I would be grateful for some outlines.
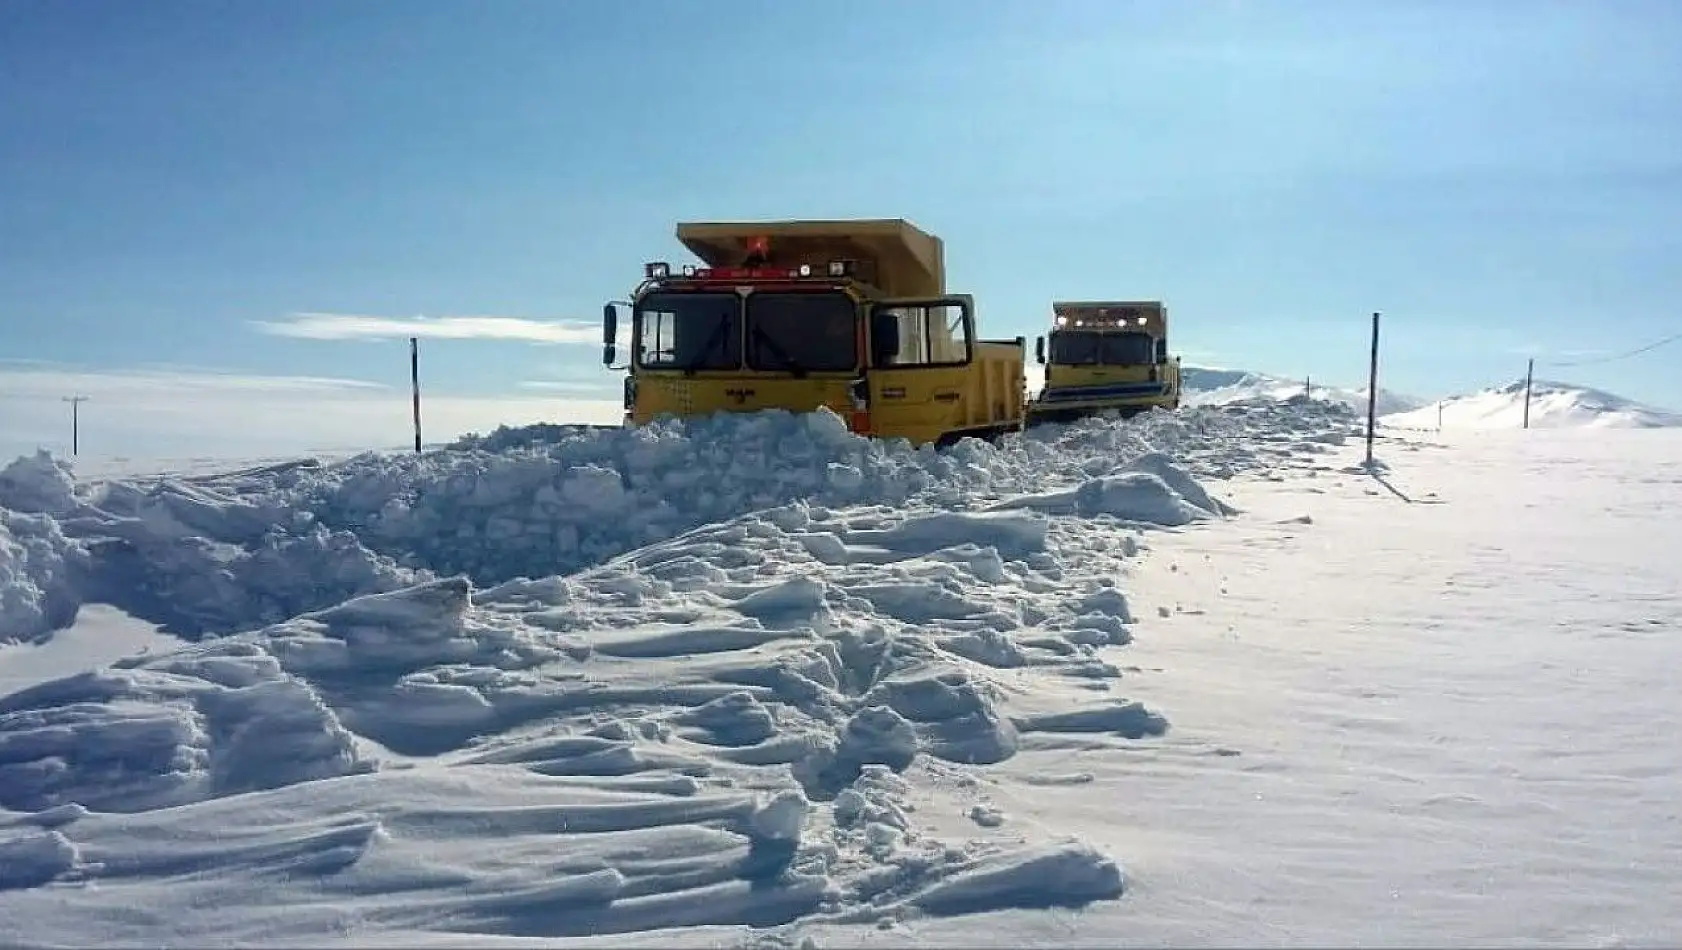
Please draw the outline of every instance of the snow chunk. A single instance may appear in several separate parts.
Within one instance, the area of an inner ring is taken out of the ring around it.
[[[44,514],[26,514],[0,508],[0,643],[37,637],[73,622],[82,601],[77,578],[86,566],[86,551],[81,545],[65,537],[56,521]]]
[[[1031,908],[1080,905],[1120,896],[1124,889],[1124,875],[1117,863],[1088,844],[1073,842],[989,859],[962,873],[945,879],[913,898],[914,906],[935,914],[958,914],[1009,907]]]
[[[0,509],[10,508],[14,511],[62,516],[74,510],[80,504],[75,496],[75,483],[70,464],[39,449],[34,456],[20,456],[0,471]]]
[[[1187,500],[1158,475],[1144,472],[1130,472],[1087,480],[1076,488],[1021,496],[998,504],[993,510],[1029,508],[1050,513],[1086,516],[1110,515],[1125,520],[1165,526],[1180,526],[1210,517],[1212,513]]]

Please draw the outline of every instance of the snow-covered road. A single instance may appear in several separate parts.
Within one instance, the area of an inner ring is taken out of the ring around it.
[[[1537,431],[1418,437],[1423,444],[1382,446],[1390,472],[1225,483],[1221,491],[1245,516],[1190,534],[1159,536],[1125,579],[1141,617],[1123,689],[1173,720],[1169,736],[1130,755],[1076,748],[1020,754],[984,779],[990,801],[1011,820],[1075,834],[1125,858],[1130,897],[1073,914],[912,922],[882,942],[1188,946],[1675,946],[1682,931],[1682,683],[1682,439],[1674,432]],[[1353,444],[1341,461],[1360,461]]]

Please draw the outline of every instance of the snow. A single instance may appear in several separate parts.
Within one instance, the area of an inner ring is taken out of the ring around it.
[[[1329,387],[1309,379],[1289,379],[1252,371],[1182,366],[1182,379],[1185,405],[1220,405],[1264,401],[1284,401],[1302,397],[1344,405],[1364,416],[1367,409],[1367,387],[1355,388]],[[1377,414],[1384,415],[1412,410],[1424,404],[1422,399],[1389,391],[1380,385],[1375,407]]]
[[[1318,473],[1227,482],[1223,495],[1246,513],[1195,532],[1153,536],[1152,555],[1135,563],[1127,583],[1144,616],[1126,653],[1132,695],[1172,718],[1172,732],[1146,750],[1072,746],[1023,752],[979,780],[984,807],[1020,833],[1066,830],[1125,861],[1132,892],[1074,915],[987,914],[963,920],[907,921],[886,935],[811,931],[819,946],[1013,945],[1296,946],[1673,946],[1682,935],[1682,826],[1677,822],[1682,773],[1682,603],[1674,567],[1682,550],[1682,441],[1673,432],[1531,431],[1386,439],[1381,445],[1391,473],[1379,480],[1360,472],[1358,449]]]
[[[1611,432],[1522,432],[1481,439],[1387,432],[1377,476],[1360,467],[1354,414],[1331,401],[1243,402],[1064,425],[940,452],[852,437],[834,416],[770,413],[628,430],[508,429],[431,453],[272,462],[235,472],[75,479],[55,458],[24,458],[0,477],[0,506],[12,538],[3,594],[12,644],[0,656],[0,914],[28,944],[450,945],[521,942],[709,946],[1364,943],[1674,943],[1681,857],[1676,583],[1679,440]],[[101,649],[48,660],[41,653],[103,627]]]
[[[1536,380],[1532,381],[1529,420],[1531,428],[1653,428],[1682,426],[1682,413],[1652,407],[1601,390],[1552,381]],[[1443,428],[1498,429],[1520,428],[1524,425],[1525,384],[1522,379],[1503,386],[1448,398],[1440,402],[1440,421]],[[1439,424],[1439,403],[1434,403],[1411,411],[1386,416],[1382,421],[1386,426],[1434,430]]]
[[[156,626],[134,617],[106,604],[81,604],[72,626],[53,630],[39,641],[0,647],[0,696],[39,682],[99,668],[133,653],[155,650],[163,651],[180,647],[183,641],[159,631]]]

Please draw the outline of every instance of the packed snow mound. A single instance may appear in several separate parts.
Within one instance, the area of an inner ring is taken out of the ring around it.
[[[1605,391],[1553,381],[1534,380],[1531,387],[1529,422],[1535,428],[1654,428],[1682,426],[1682,413],[1649,406]],[[1441,423],[1443,427],[1482,429],[1520,428],[1524,425],[1525,382],[1521,379],[1506,385],[1441,401]],[[1434,403],[1410,412],[1393,414],[1383,418],[1386,425],[1405,428],[1436,428],[1438,424],[1438,405]]]
[[[1292,380],[1257,372],[1182,366],[1182,382],[1187,406],[1218,405],[1259,401],[1287,401],[1305,396],[1309,399],[1336,403],[1365,415],[1368,399],[1366,386],[1356,389],[1323,386],[1310,380]],[[1379,415],[1408,411],[1425,404],[1423,399],[1395,393],[1379,387],[1376,410]]]

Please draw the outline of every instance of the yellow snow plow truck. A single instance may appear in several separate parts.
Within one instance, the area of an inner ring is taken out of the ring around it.
[[[1178,409],[1181,396],[1180,361],[1168,355],[1166,332],[1167,312],[1161,301],[1054,302],[1054,327],[1048,337],[1036,338],[1036,360],[1045,366],[1045,386],[1029,405],[1029,424],[1073,420],[1114,410],[1125,417],[1155,408]]]
[[[644,264],[644,279],[628,301],[609,302],[604,309],[604,365],[629,371],[624,383],[625,424],[642,426],[661,416],[687,417],[778,408],[800,413],[830,407],[858,434],[946,445],[966,436],[989,438],[1024,427],[1026,338],[1003,341],[978,340],[972,297],[946,293],[943,241],[900,219],[884,220],[679,223],[676,238],[702,262],[698,265]],[[614,366],[620,308],[628,308],[630,353],[626,366]]]

